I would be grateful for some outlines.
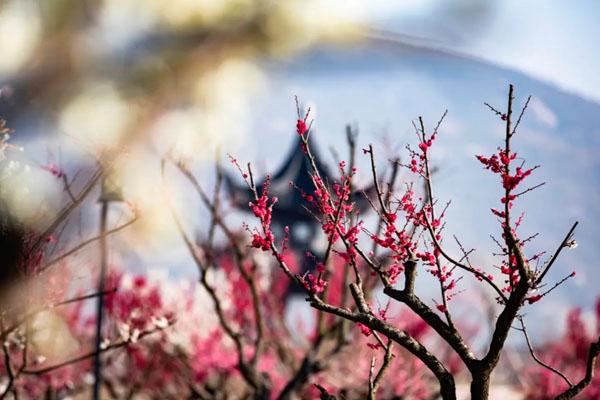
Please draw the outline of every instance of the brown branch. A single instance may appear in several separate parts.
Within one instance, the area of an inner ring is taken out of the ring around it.
[[[314,386],[319,390],[320,394],[319,400],[337,400],[337,398],[329,393],[323,386],[317,383],[315,383]]]
[[[348,174],[353,173],[356,162],[356,137],[358,136],[358,132],[353,132],[352,127],[347,124],[346,131],[346,138],[348,146],[349,161],[348,170]],[[347,288],[350,280],[350,272],[348,268],[344,268],[343,275],[340,285],[341,285],[340,290],[341,296],[340,303],[341,307],[345,306],[348,300],[348,292]],[[348,328],[348,321],[342,320],[338,330],[338,346],[342,346],[345,342],[345,338]],[[353,184],[353,180],[350,180],[349,185],[349,200],[351,203],[354,190]]]
[[[67,193],[72,202],[74,203],[77,201],[71,189],[71,185],[68,181],[67,175],[63,173],[62,176],[63,181],[65,189],[65,190]]]
[[[373,356],[371,367],[369,381],[369,389],[368,400],[376,400],[376,395],[380,385],[386,372],[391,364],[394,356],[392,351],[393,349],[393,345],[390,339],[387,344],[388,345],[383,346],[385,350],[383,361],[376,375],[373,378],[373,374],[375,362],[375,358]]]
[[[520,124],[522,118],[528,106],[531,99],[531,95],[530,97],[529,95],[522,109],[515,125],[512,131],[511,135],[513,135],[515,134],[517,129]]]
[[[439,120],[438,121],[432,135],[436,135],[437,134],[440,127],[448,113],[448,110],[446,109]]]
[[[560,254],[562,250],[566,247],[567,242],[571,239],[576,228],[578,224],[577,220],[572,226],[557,249],[553,255],[547,263],[543,271],[536,280],[536,284],[540,284],[545,276],[548,272]]]
[[[382,192],[379,184],[376,169],[374,154],[373,146],[369,143],[369,152],[371,165],[372,177],[380,207],[383,213],[386,214],[388,213],[388,210],[382,196]]]
[[[222,168],[218,161],[215,170],[216,168],[216,177],[214,186],[213,191],[213,199],[212,204],[214,210],[218,210],[220,206],[220,194],[222,186],[224,180],[224,176]],[[211,222],[209,228],[208,237],[207,241],[210,248],[213,242],[216,229],[218,225],[216,221],[217,217],[217,213],[211,211]]]
[[[311,306],[321,311],[333,314],[351,321],[361,323],[369,328],[382,334],[400,345],[422,361],[435,376],[440,384],[440,395],[444,400],[451,399],[456,399],[456,390],[453,376],[445,367],[435,355],[431,353],[417,340],[404,331],[400,330],[370,314],[359,312],[354,312],[324,303],[318,298],[313,296],[309,299]]]
[[[384,289],[384,293],[396,300],[405,304],[422,319],[444,339],[452,349],[456,352],[467,367],[472,366],[476,360],[474,355],[466,344],[460,333],[447,324],[440,316],[424,303],[414,294],[405,290],[400,291],[389,286]]]
[[[545,185],[545,182],[542,182],[542,183],[535,185],[524,190],[518,193],[514,194],[515,197],[519,197],[527,193]]]
[[[425,177],[426,193],[430,208],[431,218],[435,221],[435,205],[433,197],[431,178],[431,174],[427,152],[428,151],[423,151],[423,161],[425,168]],[[438,279],[439,286],[442,298],[442,302],[447,322],[452,327],[454,326],[447,302],[446,289],[441,279]],[[426,133],[423,118],[419,117],[420,130],[421,134],[421,139],[424,144],[426,141]],[[438,278],[442,276],[442,268],[438,255],[435,255],[435,262],[438,274]],[[435,236],[435,231],[432,227],[428,227],[432,232],[432,236]],[[442,116],[439,123],[443,120]],[[427,215],[423,212],[423,216]]]
[[[517,284],[513,288],[503,310],[498,317],[487,354],[481,361],[475,371],[479,376],[479,382],[486,382],[489,386],[489,375],[498,362],[507,337],[513,322],[517,315],[530,288],[530,279],[531,272],[526,258],[523,254],[522,249],[513,232],[510,222],[510,212],[509,201],[505,201],[505,208],[504,231],[504,238],[507,250],[507,259],[510,264],[511,255],[515,256],[517,266],[519,273],[520,279]],[[508,110],[506,117],[505,146],[503,150],[508,159],[510,156],[510,147],[512,134],[511,127],[511,121],[514,86],[509,84],[508,105]],[[505,191],[505,197],[507,200],[510,196],[510,189],[508,186]],[[508,175],[510,171],[507,162],[504,168],[504,173]],[[487,393],[488,387],[482,389]]]
[[[456,260],[452,257],[443,249],[441,245],[437,239],[432,227],[427,217],[423,216],[425,221],[433,243],[440,253],[447,261],[460,268],[471,273],[476,276],[480,278],[490,285],[496,292],[505,303],[507,299],[501,290],[486,274],[476,270]]]

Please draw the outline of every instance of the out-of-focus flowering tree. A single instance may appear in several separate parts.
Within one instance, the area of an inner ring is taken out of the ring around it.
[[[212,239],[193,241],[181,230],[191,256],[199,268],[200,282],[168,282],[163,275],[144,277],[121,272],[114,265],[103,293],[72,293],[66,267],[73,250],[96,242],[99,238],[84,240],[73,249],[61,250],[60,255],[53,254],[52,248],[57,240],[53,233],[37,244],[39,233],[22,231],[22,238],[30,235],[40,255],[33,261],[19,256],[17,267],[25,280],[17,282],[21,292],[16,298],[17,302],[3,301],[2,337],[4,345],[4,363],[0,370],[3,377],[1,397],[15,396],[60,398],[78,395],[88,396],[93,380],[91,360],[96,351],[93,345],[96,321],[93,313],[86,309],[86,302],[100,296],[104,298],[106,317],[100,351],[102,355],[103,396],[114,398],[145,396],[160,398],[223,398],[227,396],[263,398],[314,398],[319,388],[357,398],[366,396],[370,364],[379,346],[373,336],[329,320],[322,331],[284,325],[287,282],[281,271],[273,268],[269,259],[257,257],[253,249],[243,244],[243,234],[229,228],[221,218],[218,202],[209,202],[201,188],[183,164],[176,164],[207,202],[214,219],[213,229],[220,229],[227,237],[225,244],[215,245]],[[389,354],[392,365],[402,367],[405,372],[395,377],[386,377],[382,392],[389,396],[402,395],[425,399],[431,395],[431,377],[422,364],[400,353]],[[418,337],[424,340],[431,332],[414,314],[386,308],[382,312]],[[22,290],[30,291],[25,300],[34,302],[23,307],[17,303],[24,298]],[[175,222],[181,228],[176,209],[171,208]],[[292,255],[286,259],[289,265],[296,265]],[[338,288],[342,288],[342,275],[338,275]],[[332,299],[342,293],[331,290]]]
[[[113,264],[103,292],[96,291],[95,273],[83,283],[76,272],[79,268],[97,269],[97,264],[82,263],[77,254],[115,236],[139,220],[134,207],[129,218],[99,235],[63,241],[62,234],[66,226],[76,223],[76,210],[100,182],[101,172],[95,173],[84,182],[75,184],[70,176],[54,165],[39,166],[39,171],[62,184],[64,197],[56,215],[47,210],[41,215],[34,212],[29,216],[45,229],[34,229],[18,218],[3,203],[1,228],[3,251],[13,251],[13,257],[2,259],[3,287],[11,290],[2,292],[0,333],[2,340],[3,360],[0,367],[0,397],[61,398],[80,395],[88,396],[95,381],[93,359],[100,353],[102,381],[101,396],[113,398],[147,396],[159,398],[223,398],[227,396],[251,396],[255,398],[313,398],[322,390],[359,398],[366,396],[372,358],[376,359],[380,338],[328,318],[314,328],[286,325],[285,320],[288,281],[268,258],[258,257],[253,248],[245,244],[244,234],[226,225],[222,208],[220,183],[211,201],[184,163],[173,160],[173,164],[190,182],[210,212],[212,220],[205,240],[191,240],[180,223],[178,211],[167,195],[166,204],[200,274],[199,282],[175,282],[164,279],[164,274],[153,278],[121,271]],[[420,361],[412,360],[389,347],[388,362],[405,370],[401,375],[378,379],[386,396],[409,395],[415,398],[428,398],[432,391],[431,376]],[[411,313],[382,306],[381,312],[423,340],[431,334],[430,330]],[[25,173],[24,166],[9,163],[24,152],[10,144],[7,136],[2,145],[7,154],[1,165],[4,174]],[[97,350],[94,345],[97,320],[89,305],[100,297],[106,307],[101,342]],[[340,290],[330,290],[332,298],[341,298],[344,275],[331,279]],[[285,259],[290,265],[296,265],[294,254]],[[216,239],[217,231],[225,237],[221,240]]]
[[[186,155],[213,155],[203,149],[208,145],[240,135],[247,122],[243,105],[248,91],[261,83],[258,56],[282,57],[324,41],[353,40],[359,29],[338,13],[325,12],[321,1],[295,1],[277,2],[258,0],[193,1],[125,0],[39,2],[34,0],[3,1],[0,11],[2,47],[6,50],[0,65],[3,116],[14,122],[20,116],[43,121],[45,134],[57,133],[77,142],[75,150],[86,153],[118,148],[146,138],[161,149],[168,148]]]
[[[527,380],[530,386],[526,398],[530,400],[539,400],[552,399],[571,384],[569,378],[576,379],[586,375],[588,368],[584,360],[588,359],[589,345],[600,333],[600,299],[597,300],[594,321],[586,320],[580,308],[573,309],[568,314],[566,321],[566,331],[561,338],[542,345],[537,351],[537,355],[545,364],[559,367],[565,377],[558,375],[550,369],[537,365],[529,370]],[[579,398],[588,400],[600,398],[600,378],[597,374],[591,381],[589,386],[582,392]]]

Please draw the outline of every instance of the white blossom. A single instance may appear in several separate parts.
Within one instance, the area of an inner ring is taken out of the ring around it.
[[[139,329],[134,329],[131,334],[130,339],[131,343],[137,343],[138,340],[140,336],[140,332],[141,333]]]
[[[578,243],[574,240],[570,240],[564,245],[570,249],[574,249],[578,247]]]
[[[120,337],[125,341],[129,341],[130,337],[131,334],[129,325],[127,324],[121,324],[119,328]]]
[[[100,349],[103,350],[107,349],[110,344],[110,341],[106,338],[102,340],[100,344]]]
[[[158,318],[153,316],[151,319],[151,321],[152,325],[160,329],[164,329],[168,327],[169,324],[167,319],[164,317],[160,317]]]

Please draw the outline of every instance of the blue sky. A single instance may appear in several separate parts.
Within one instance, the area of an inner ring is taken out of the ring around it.
[[[477,0],[457,0],[453,1],[433,0],[390,1],[374,0],[366,6],[361,1],[349,1],[356,6],[349,8],[356,18],[394,32],[421,37],[432,45],[459,51],[519,70],[596,100],[600,100],[600,76],[597,72],[600,59],[600,54],[597,50],[597,39],[600,35],[600,3],[592,0],[565,1],[545,0],[522,1],[516,0],[495,1]]]

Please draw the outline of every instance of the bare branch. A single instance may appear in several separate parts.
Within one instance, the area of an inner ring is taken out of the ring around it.
[[[547,263],[543,271],[536,280],[537,284],[541,283],[543,279],[554,263],[560,254],[562,250],[566,247],[567,244],[571,239],[576,228],[578,224],[577,220],[572,226],[557,249],[553,255]]]
[[[520,329],[523,333],[530,353],[535,362],[559,376],[571,387],[573,386],[571,382],[563,373],[549,365],[540,360],[536,355],[531,344],[529,336],[524,322],[523,317],[517,317],[521,325],[521,329]]]
[[[511,135],[513,135],[515,134],[517,129],[526,110],[528,106],[531,99],[531,95],[530,97],[529,95],[521,111],[513,130],[512,131]]]
[[[47,262],[44,266],[40,268],[40,271],[44,271],[53,265],[78,252],[87,246],[105,237],[119,232],[123,230],[131,225],[139,218],[135,216],[127,222],[114,228],[107,230],[104,234],[93,237],[82,242],[77,245],[71,249],[51,260]]]

